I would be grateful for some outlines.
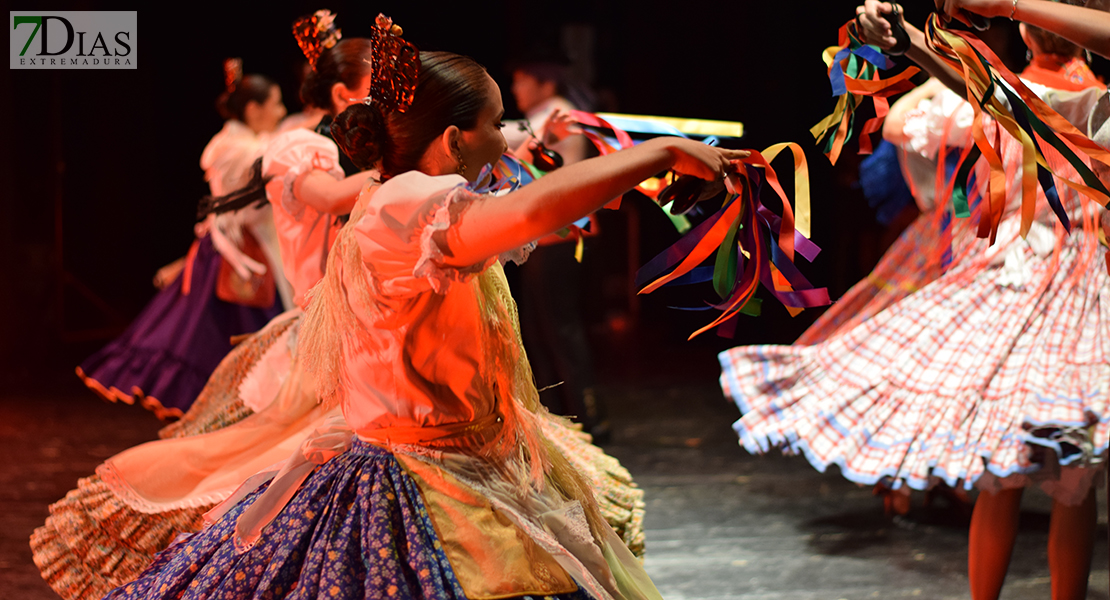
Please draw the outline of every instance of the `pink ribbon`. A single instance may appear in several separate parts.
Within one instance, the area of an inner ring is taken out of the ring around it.
[[[237,553],[244,553],[256,544],[263,530],[284,508],[292,497],[315,468],[347,450],[354,437],[354,432],[346,423],[342,416],[336,416],[329,419],[303,442],[298,452],[294,453],[279,469],[261,472],[249,478],[227,499],[204,515],[206,525],[216,522],[245,497],[272,479],[270,486],[240,515],[235,528],[234,543]]]

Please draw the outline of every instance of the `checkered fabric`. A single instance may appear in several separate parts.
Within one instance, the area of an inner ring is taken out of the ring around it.
[[[890,247],[870,274],[855,285],[831,306],[796,340],[795,344],[810,345],[824,341],[840,329],[856,326],[940,276],[944,258],[943,245],[947,243],[944,209],[923,213],[909,226]]]
[[[964,221],[954,233],[954,260],[946,272],[867,318],[836,330],[814,345],[737,347],[720,354],[722,387],[744,415],[734,426],[747,450],[762,453],[773,447],[804,454],[819,471],[836,464],[846,478],[859,483],[924,488],[937,480],[970,488],[985,472],[999,478],[1032,474],[1043,468],[1047,448],[1062,465],[1082,466],[1105,454],[1110,423],[1105,410],[1110,377],[1110,280],[1089,206],[1085,219],[1077,198],[1061,189],[1061,196],[1073,216],[1073,233],[1068,235],[1043,208],[1027,242],[1018,235],[1017,198],[1012,198],[994,247],[974,237],[971,223]],[[1014,165],[1013,148],[1006,148],[1004,162]]]

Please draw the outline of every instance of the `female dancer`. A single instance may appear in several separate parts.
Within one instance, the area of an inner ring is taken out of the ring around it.
[[[973,515],[969,567],[973,599],[995,598],[1000,590],[1016,529],[1017,502],[1022,487],[1038,481],[1055,499],[1049,550],[1054,598],[1085,598],[1095,514],[1092,480],[1107,445],[1105,383],[1110,375],[1110,353],[1102,341],[1110,330],[1110,312],[1101,299],[1109,283],[1092,212],[1070,191],[1060,195],[1075,227],[1069,236],[1043,202],[1026,240],[1019,235],[1020,144],[1004,139],[1001,155],[1008,181],[1008,203],[994,247],[976,237],[967,219],[952,222],[952,263],[925,286],[864,319],[856,320],[813,347],[738,347],[722,354],[722,386],[745,414],[735,427],[749,451],[762,452],[775,445],[802,453],[821,471],[834,463],[852,481],[922,489],[937,481],[983,489]],[[880,38],[868,27],[890,8],[870,1],[860,12],[869,42]],[[909,122],[903,131],[934,147],[945,127],[932,122],[912,133]],[[908,27],[913,45],[909,56],[929,67],[921,31]],[[949,144],[960,138],[949,128]],[[952,111],[938,112],[942,124]]]
[[[217,437],[233,441],[227,448],[209,438],[181,442],[169,453],[167,447],[145,445],[111,459],[97,472],[110,473],[110,480],[150,481],[146,475],[154,466],[151,454],[210,456],[208,470],[193,469],[176,480],[173,494],[164,485],[140,490],[141,499],[173,497],[173,503],[159,505],[165,510],[220,497],[213,488],[225,491],[229,482],[244,474],[245,464],[257,469],[268,464],[259,461],[275,452],[287,452],[286,445],[302,438],[310,423],[328,417],[316,404],[316,398],[293,356],[299,325],[298,319],[282,317],[243,345],[217,371],[194,408],[179,421],[163,429],[162,437],[184,437],[223,428],[254,413],[261,416]],[[290,269],[299,301],[303,301],[305,289],[322,275],[326,249],[334,237],[336,222],[325,215],[325,211],[350,210],[349,198],[342,195],[337,205],[329,204],[328,187],[336,182],[320,165],[337,170],[339,152],[331,138],[304,129],[279,135],[267,150],[263,168],[275,176],[267,188],[283,238],[283,253]],[[591,443],[593,438],[563,420],[548,418],[540,421],[549,439],[586,475],[598,498],[602,514],[634,553],[641,556],[644,549],[642,492],[619,462]],[[337,59],[345,53],[345,41],[322,53],[302,92],[302,100],[311,106],[329,102],[333,109],[320,123],[329,127],[337,111],[370,87],[371,73],[354,69],[367,67],[373,59]],[[309,17],[320,25],[294,29],[311,35],[297,38],[310,60],[327,41],[333,24],[326,10]],[[572,134],[563,115],[550,130],[556,142]],[[328,244],[305,244],[303,235],[328,239]],[[336,184],[346,193],[348,183],[362,176],[352,176]],[[370,169],[375,165],[359,164],[351,169]],[[347,78],[366,88],[360,91]],[[367,39],[358,42],[368,48]],[[182,498],[183,489],[192,491]]]
[[[287,452],[286,446],[303,437],[309,423],[327,418],[325,412],[318,409],[314,393],[300,393],[310,388],[293,357],[299,321],[286,315],[246,342],[217,371],[194,408],[179,421],[163,429],[162,437],[182,437],[217,430],[257,412],[261,416],[218,438],[233,441],[226,447],[209,438],[181,442],[170,452],[168,447],[145,445],[109,460],[98,472],[111,472],[110,480],[150,481],[146,474],[157,464],[151,454],[208,456],[208,470],[194,469],[175,480],[173,494],[164,485],[140,490],[141,499],[174,497],[173,503],[160,504],[164,511],[216,497],[213,486],[225,493],[227,484],[244,473],[245,464],[257,469],[268,464],[259,461],[275,452]],[[323,274],[323,259],[336,231],[336,222],[324,213],[350,210],[352,199],[345,195],[362,174],[335,183],[339,153],[331,137],[301,129],[277,136],[265,154],[264,169],[275,177],[266,187],[282,234],[282,248],[300,303],[305,290]],[[565,421],[552,418],[540,421],[548,437],[589,479],[605,518],[634,553],[641,556],[644,548],[642,492],[619,462],[591,443],[593,439]],[[316,68],[306,79],[301,100],[314,106],[329,102],[333,109],[320,123],[330,127],[333,115],[368,89],[372,75],[364,69],[373,61],[347,49],[347,41],[339,42],[334,48],[321,50],[337,32],[329,13],[322,10],[306,20],[317,23],[310,27],[294,26],[301,46]],[[550,131],[556,141],[572,135],[564,115]],[[304,239],[315,235],[327,244],[304,243]],[[353,170],[372,168],[372,164],[350,165]],[[369,48],[368,40],[359,40],[360,47]],[[281,394],[282,385],[288,381],[288,390]],[[179,490],[192,490],[183,498]]]
[[[290,593],[346,598],[554,596],[588,598],[659,597],[639,565],[599,517],[589,489],[556,450],[550,449],[536,423],[538,403],[516,332],[514,311],[497,258],[590,213],[652,174],[671,167],[706,179],[720,179],[740,152],[720,150],[685,140],[655,139],[625,151],[563,168],[520,190],[501,196],[482,196],[463,186],[505,150],[500,91],[483,69],[468,59],[446,53],[423,53],[411,105],[401,113],[402,98],[375,95],[372,104],[352,106],[338,121],[341,135],[365,162],[380,162],[385,183],[367,190],[332,251],[324,281],[314,290],[300,345],[323,398],[340,403],[354,434],[332,431],[305,444],[307,455],[269,485],[228,506],[213,525],[168,549],[135,581],[112,592],[110,598],[286,596]]]
[[[197,226],[198,237],[171,283],[163,288],[123,334],[84,362],[76,371],[89,388],[108,400],[133,404],[136,399],[162,419],[179,417],[188,409],[217,365],[232,348],[231,337],[256,331],[282,311],[282,298],[275,292],[285,285],[268,210],[247,209]],[[214,196],[247,183],[251,165],[262,153],[285,111],[278,85],[260,75],[235,76],[235,61],[229,61],[228,91],[219,99],[218,107],[227,120],[222,130],[208,143],[200,161]]]
[[[133,578],[179,532],[197,528],[202,514],[227,496],[242,479],[290,454],[315,426],[337,411],[318,406],[315,394],[299,366],[267,367],[266,376],[283,380],[277,399],[258,404],[258,412],[244,405],[240,389],[248,372],[257,373],[268,351],[290,352],[285,336],[295,318],[277,322],[242,344],[220,365],[192,410],[167,433],[177,438],[145,444],[119,454],[98,467],[96,475],[80,481],[78,487],[51,508],[51,516],[32,538],[35,560],[53,589],[68,599],[101,596],[114,585]],[[599,499],[604,517],[617,528],[623,540],[637,553],[643,552],[643,495],[617,461],[589,443],[589,437],[551,418],[541,423],[557,447],[585,472]],[[356,65],[369,64],[359,56]],[[328,60],[329,50],[320,59]]]

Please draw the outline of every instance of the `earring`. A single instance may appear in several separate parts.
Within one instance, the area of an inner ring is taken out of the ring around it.
[[[1026,58],[1027,62],[1031,62],[1033,59],[1033,55],[1031,51],[1031,49],[1027,49],[1026,54]]]
[[[465,176],[467,165],[464,163],[460,153],[455,156],[458,163],[458,165],[456,169],[456,173],[461,176]]]

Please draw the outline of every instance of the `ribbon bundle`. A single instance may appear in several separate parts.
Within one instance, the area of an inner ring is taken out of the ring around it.
[[[703,136],[705,144],[716,145],[720,138],[737,138],[743,136],[743,126],[740,122],[604,113],[592,113],[581,111],[571,111],[572,115],[583,128],[582,132],[594,145],[602,156],[629,147],[635,144],[628,132],[654,137],[666,135],[688,138],[692,135]],[[675,180],[672,174],[661,177],[652,177],[640,183],[635,189],[647,197],[658,202],[660,193]],[[665,213],[680,233],[686,233],[690,228],[690,223],[683,214]],[[620,208],[620,197],[605,207],[616,210]],[[606,135],[604,131],[609,131],[612,135]]]
[[[543,174],[529,164],[520,160],[509,154],[504,154],[494,166],[485,166],[474,183],[467,186],[474,192],[480,194],[498,194],[513,191],[539,178]]]
[[[926,24],[926,40],[929,48],[951,67],[962,74],[967,86],[967,96],[976,113],[972,129],[975,145],[969,148],[950,187],[956,216],[968,216],[966,184],[972,166],[980,157],[986,160],[991,169],[977,236],[994,240],[1005,205],[1006,179],[996,140],[993,146],[983,130],[983,115],[988,115],[1023,145],[1021,233],[1025,237],[1034,218],[1037,184],[1042,188],[1050,206],[1065,228],[1070,229],[1070,223],[1054,184],[1053,176],[1085,196],[1105,205],[1110,199],[1110,192],[1078,155],[1110,165],[1110,153],[1093,142],[1028,89],[1017,76],[1008,70],[991,50],[972,34],[944,29],[935,13]],[[1052,146],[1080,176],[1082,183],[1074,181],[1052,170],[1041,148],[1042,142]]]
[[[811,217],[808,169],[803,151],[796,143],[774,145],[742,160],[743,168],[725,180],[729,195],[718,211],[640,269],[636,284],[643,287],[640,293],[649,293],[661,287],[711,282],[721,301],[695,310],[718,309],[723,313],[712,322],[693,333],[691,338],[717,326],[722,336],[731,337],[740,313],[759,315],[761,302],[753,296],[761,283],[794,315],[806,308],[831,304],[826,288],[815,289],[793,264],[796,252],[811,262],[821,250],[810,241]],[[628,132],[595,113],[572,111],[572,116],[584,127],[583,132],[603,156],[635,144]],[[788,148],[794,159],[795,210],[791,205],[770,162]],[[613,121],[649,135],[686,135],[670,124],[621,115]],[[500,180],[528,182],[527,167],[506,156],[495,169]],[[651,178],[634,189],[656,201],[671,178]],[[765,182],[782,200],[783,212],[781,217],[763,205],[760,199]],[[740,129],[737,123],[709,122],[716,126]],[[714,266],[698,266],[716,252]],[[619,208],[619,198],[606,207]],[[711,135],[707,143],[715,142]],[[613,135],[602,134],[605,129]]]
[[[860,154],[870,154],[872,148],[870,136],[880,130],[883,121],[889,110],[889,97],[912,89],[914,85],[909,79],[920,71],[915,67],[910,67],[889,79],[882,79],[879,75],[879,70],[893,68],[893,64],[876,46],[864,44],[855,34],[855,22],[848,22],[839,30],[839,46],[828,47],[822,55],[827,66],[833,95],[839,99],[833,112],[810,130],[819,144],[824,140],[822,150],[834,165],[846,140],[852,136],[856,111],[867,97],[872,98],[876,116],[866,122],[860,132]]]
[[[813,287],[794,265],[795,252],[812,261],[821,250],[810,241],[810,216],[808,171],[803,151],[796,143],[775,144],[742,160],[743,168],[725,179],[729,195],[720,210],[644,266],[637,274],[637,285],[646,285],[640,293],[648,293],[667,285],[684,285],[711,281],[721,301],[696,310],[718,309],[722,312],[714,321],[691,334],[690,339],[716,326],[721,336],[732,337],[739,313],[759,315],[759,300],[753,296],[761,283],[794,315],[806,308],[831,304],[827,290]],[[770,163],[784,148],[793,153],[797,218]],[[783,210],[781,217],[763,205],[760,199],[765,183],[782,199]],[[714,266],[697,266],[715,252]]]

